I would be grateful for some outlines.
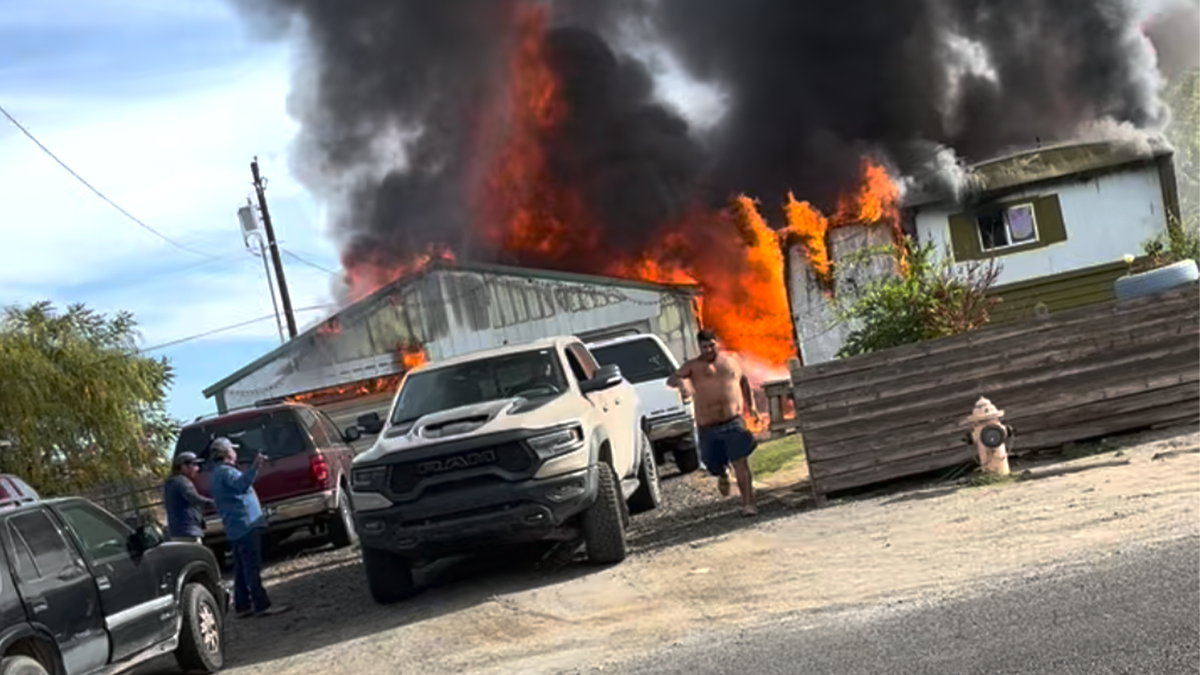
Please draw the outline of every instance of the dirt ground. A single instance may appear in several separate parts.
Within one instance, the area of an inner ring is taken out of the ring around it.
[[[779,473],[761,488],[759,518],[749,521],[738,516],[734,497],[720,501],[710,480],[695,474],[664,482],[670,507],[637,519],[631,538],[635,552],[623,565],[597,569],[557,552],[543,558],[539,552],[438,564],[417,577],[426,590],[407,604],[382,608],[371,602],[353,552],[310,552],[271,567],[267,584],[275,601],[294,605],[292,613],[264,620],[230,620],[228,628],[231,675],[272,675],[394,673],[574,673],[606,666],[712,631],[734,631],[829,610],[954,596],[990,579],[1026,577],[1055,564],[1087,564],[1137,546],[1200,533],[1200,432],[1176,429],[1119,440],[1089,458],[1016,463],[1025,480],[979,488],[959,482],[909,485],[835,501],[817,510],[792,485],[804,476],[802,464]]]

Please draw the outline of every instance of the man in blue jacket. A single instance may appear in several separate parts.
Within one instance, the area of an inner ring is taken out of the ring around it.
[[[167,518],[168,534],[172,540],[198,543],[202,543],[204,524],[202,507],[214,505],[213,500],[201,496],[197,491],[193,482],[198,471],[198,461],[196,455],[190,452],[182,452],[173,460],[172,475],[164,485],[164,506]]]
[[[287,606],[272,606],[261,581],[262,553],[262,534],[266,524],[253,484],[266,458],[261,454],[257,455],[250,469],[243,473],[236,468],[237,460],[236,447],[228,438],[216,438],[211,444],[209,456],[214,463],[211,492],[224,528],[226,539],[234,553],[235,571],[234,606],[239,617],[275,615],[289,610]]]

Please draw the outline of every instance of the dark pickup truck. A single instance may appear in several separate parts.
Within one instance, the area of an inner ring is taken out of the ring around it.
[[[184,672],[214,673],[224,667],[223,625],[229,602],[212,552],[197,544],[166,542],[157,525],[144,525],[135,529],[89,501],[81,499],[0,498],[0,655],[0,675],[78,675],[122,672],[151,659],[173,653]]]

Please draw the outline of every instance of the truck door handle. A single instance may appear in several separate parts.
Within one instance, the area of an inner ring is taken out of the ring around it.
[[[111,589],[111,583],[107,576],[101,576],[96,579],[98,587],[101,591],[103,591]]]
[[[37,598],[32,601],[32,610],[35,614],[43,612],[49,609],[48,603],[45,599]]]

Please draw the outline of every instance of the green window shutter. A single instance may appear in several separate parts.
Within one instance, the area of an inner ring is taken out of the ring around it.
[[[1049,245],[1063,242],[1067,240],[1067,234],[1058,195],[1051,195],[1037,198],[1033,201],[1038,231],[1038,244],[1043,245]]]
[[[982,253],[979,240],[978,227],[976,220],[972,215],[964,214],[957,214],[949,217],[950,236],[953,255],[956,262],[961,262],[982,259]]]

